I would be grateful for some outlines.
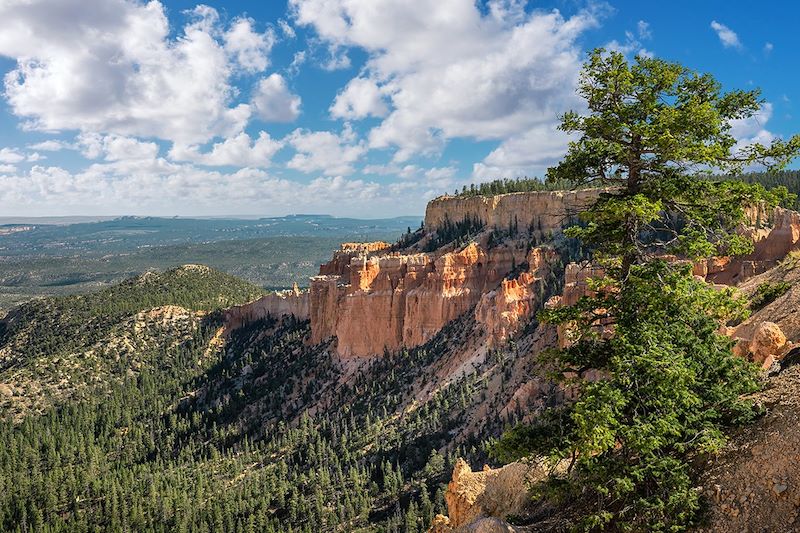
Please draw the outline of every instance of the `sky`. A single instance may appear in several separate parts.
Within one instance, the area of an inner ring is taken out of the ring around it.
[[[742,143],[788,137],[800,131],[800,31],[800,2],[725,0],[686,1],[596,0],[290,0],[236,1],[210,0],[205,4],[182,0],[0,0],[0,216],[128,215],[193,216],[316,214],[369,218],[422,214],[429,199],[467,184],[505,177],[540,176],[564,154],[569,138],[557,129],[560,114],[583,106],[574,89],[581,63],[595,46],[616,49],[632,59],[638,54],[678,61],[692,69],[713,74],[728,89],[761,88],[765,103],[756,117],[735,123],[733,132]]]

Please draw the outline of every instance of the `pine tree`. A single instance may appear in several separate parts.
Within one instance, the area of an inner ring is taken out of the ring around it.
[[[566,113],[562,121],[563,131],[580,134],[561,163],[548,171],[548,178],[610,187],[580,215],[583,224],[567,231],[594,249],[594,260],[605,268],[605,277],[590,284],[597,296],[583,298],[574,306],[544,311],[541,319],[571,327],[573,344],[551,352],[547,359],[560,374],[560,380],[578,396],[573,403],[549,409],[531,425],[518,426],[500,440],[494,452],[505,461],[537,453],[565,466],[535,488],[537,496],[558,495],[566,501],[579,502],[582,528],[640,531],[682,531],[697,522],[701,504],[689,458],[719,450],[725,443],[724,429],[754,417],[752,405],[740,398],[757,387],[754,367],[731,354],[732,341],[718,333],[719,324],[745,315],[744,303],[729,291],[718,291],[692,277],[689,265],[659,259],[666,252],[692,258],[751,251],[753,243],[733,231],[744,219],[745,207],[767,208],[787,198],[786,189],[768,191],[760,185],[728,180],[711,180],[690,170],[701,166],[734,171],[758,161],[779,169],[800,151],[800,136],[768,146],[753,145],[734,151],[736,140],[731,133],[732,121],[753,116],[761,104],[757,91],[723,93],[711,75],[698,75],[675,63],[640,56],[630,65],[621,53],[596,50],[584,66],[578,91],[587,101],[589,114]],[[589,381],[580,377],[588,369],[598,370],[603,379]]]

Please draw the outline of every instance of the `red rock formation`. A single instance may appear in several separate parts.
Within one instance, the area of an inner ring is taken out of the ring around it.
[[[514,279],[503,279],[497,289],[483,294],[475,310],[475,317],[478,323],[483,324],[489,336],[489,344],[498,344],[513,336],[518,330],[521,323],[530,318],[536,310],[539,299],[543,296],[544,284],[543,278],[549,273],[552,262],[558,257],[555,251],[549,248],[538,247],[531,250],[527,258],[529,268]]]
[[[741,230],[743,234],[750,237],[754,242],[754,253],[740,258],[714,258],[709,260],[705,279],[712,282],[729,285],[740,283],[773,267],[791,251],[800,249],[800,213],[778,207],[773,210],[764,221],[755,210],[751,210],[749,219],[753,225]]]
[[[416,346],[426,342],[447,323],[468,311],[478,303],[483,294],[496,288],[513,267],[525,261],[525,249],[507,245],[490,248],[473,243],[463,249],[439,255],[432,253],[369,255],[365,253],[351,257],[348,267],[337,269],[340,274],[313,277],[311,281],[310,296],[310,311],[313,343],[336,335],[339,356],[364,356],[380,354],[384,351]],[[328,264],[323,270],[327,272],[335,270]]]
[[[353,258],[362,256],[388,249],[392,246],[385,242],[380,241],[372,242],[358,243],[354,242],[342,243],[339,250],[334,251],[332,260],[321,265],[319,275],[333,275],[348,276],[350,263]]]
[[[541,464],[515,462],[494,470],[485,465],[482,471],[474,472],[464,460],[459,458],[454,467],[453,473],[445,494],[448,516],[437,515],[428,533],[455,533],[479,531],[515,532],[521,530],[509,525],[501,520],[509,516],[522,514],[532,502],[526,488],[531,483],[542,479],[548,470]]]
[[[231,331],[261,318],[268,316],[278,317],[292,315],[300,319],[309,319],[309,297],[308,292],[301,292],[295,284],[292,290],[269,293],[254,301],[243,305],[233,307],[226,310],[224,322],[227,331]]]

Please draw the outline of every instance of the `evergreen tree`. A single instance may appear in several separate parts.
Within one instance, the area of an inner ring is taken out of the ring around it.
[[[561,163],[548,171],[548,178],[608,187],[580,216],[583,224],[567,231],[593,248],[595,260],[605,268],[606,276],[591,285],[597,296],[583,298],[575,306],[545,311],[540,318],[570,328],[572,345],[548,354],[558,379],[578,396],[573,403],[546,411],[533,425],[516,427],[499,441],[494,452],[505,461],[533,454],[547,456],[554,468],[549,479],[536,487],[535,494],[562,498],[575,503],[586,530],[609,528],[630,531],[682,531],[697,521],[700,503],[690,459],[696,455],[718,451],[725,442],[724,428],[753,417],[753,407],[740,396],[756,388],[755,368],[731,354],[731,341],[718,333],[719,323],[744,316],[744,304],[728,291],[717,291],[692,277],[689,266],[658,259],[667,252],[692,257],[749,252],[753,244],[732,231],[744,220],[746,207],[766,209],[787,198],[786,189],[768,191],[760,185],[730,180],[712,180],[698,173],[699,168],[734,172],[757,161],[778,169],[800,151],[800,136],[768,146],[752,145],[736,151],[730,121],[751,117],[762,104],[756,91],[723,93],[711,75],[698,75],[675,63],[640,56],[630,65],[622,54],[598,50],[591,54],[580,77],[579,93],[587,100],[589,114],[582,116],[572,111],[563,116],[562,130],[580,134]],[[596,380],[582,378],[588,369],[595,369]]]

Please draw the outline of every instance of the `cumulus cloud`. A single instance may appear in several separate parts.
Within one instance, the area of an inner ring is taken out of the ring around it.
[[[331,177],[322,177],[314,179],[307,187],[308,193],[320,198],[348,200],[356,199],[360,201],[371,200],[377,197],[380,189],[379,184],[372,182],[366,182],[362,180],[348,180],[341,176],[335,176]]]
[[[9,163],[13,164],[25,161],[26,157],[18,149],[5,147],[5,148],[0,149],[0,163]]]
[[[292,122],[300,115],[301,97],[291,93],[284,78],[280,74],[274,73],[259,82],[255,89],[252,99],[252,104],[258,117],[266,121],[275,122]]]
[[[742,45],[736,33],[726,25],[720,23],[713,19],[710,26],[717,34],[724,47],[731,48],[741,49]]]
[[[320,172],[327,176],[348,175],[354,171],[353,165],[366,153],[367,148],[363,142],[358,140],[356,135],[348,126],[339,134],[329,131],[312,131],[297,129],[287,137],[288,142],[297,152],[287,164],[288,167],[308,173]]]
[[[257,139],[252,139],[247,133],[243,132],[222,142],[214,144],[208,152],[202,153],[198,146],[174,146],[169,153],[171,159],[178,161],[189,161],[209,166],[234,166],[267,167],[271,165],[273,155],[282,148],[284,143],[270,137],[268,133],[261,131]]]
[[[290,0],[290,9],[297,25],[311,26],[323,41],[342,49],[357,47],[368,53],[365,69],[344,88],[332,105],[331,112],[334,117],[351,118],[387,115],[369,134],[369,147],[393,149],[395,161],[402,162],[417,154],[435,154],[441,151],[448,139],[459,137],[483,140],[503,140],[526,132],[543,124],[553,124],[564,110],[581,106],[574,94],[574,84],[580,68],[581,52],[576,42],[581,34],[598,23],[598,14],[588,9],[566,19],[558,11],[525,13],[524,2],[512,0],[495,0],[488,3],[488,12],[483,14],[472,0],[425,0],[413,4],[397,0]],[[385,96],[389,108],[387,113],[378,106],[378,94]]]
[[[253,30],[254,21],[249,18],[239,18],[234,21],[224,35],[224,46],[226,51],[234,60],[239,67],[248,72],[260,72],[265,70],[269,64],[269,53],[276,40],[273,32],[269,30],[263,33],[258,33]]]
[[[16,148],[5,147],[5,148],[0,149],[0,163],[5,163],[16,164],[22,162],[35,162],[46,158],[37,152],[28,152],[26,153]]]
[[[374,80],[358,77],[351,80],[343,90],[339,92],[330,108],[331,116],[335,118],[360,119],[371,116],[382,117],[386,115],[388,109],[381,93],[381,89]]]
[[[748,118],[735,120],[731,121],[732,128],[730,133],[737,139],[737,143],[733,149],[733,153],[748,145],[755,143],[767,145],[776,139],[776,135],[767,129],[767,123],[771,118],[773,114],[773,105],[769,102],[765,102],[756,114]]]
[[[554,125],[543,124],[517,136],[513,136],[502,143],[487,156],[484,160],[473,165],[473,178],[479,181],[487,181],[503,177],[543,176],[547,168],[556,164],[564,153],[564,148],[571,138],[567,134],[559,130]],[[530,149],[535,146],[535,150]]]
[[[251,115],[250,105],[234,102],[235,90],[229,79],[237,70],[260,71],[268,65],[267,55],[273,41],[270,33],[256,34],[249,19],[235,19],[229,27],[223,27],[215,10],[204,5],[191,12],[191,20],[180,31],[172,32],[163,5],[157,1],[145,3],[129,0],[112,0],[88,3],[82,0],[8,0],[0,4],[0,19],[4,22],[0,36],[0,55],[16,60],[16,67],[5,75],[5,94],[12,112],[25,120],[24,127],[37,130],[75,130],[131,136],[154,137],[182,143],[205,142],[216,136],[228,137],[241,131]]]
[[[68,149],[73,149],[73,145],[70,144],[63,141],[51,139],[29,145],[27,147],[35,150],[48,151],[54,151],[52,152]]]
[[[223,215],[246,212],[257,214],[285,214],[293,212],[301,205],[303,210],[322,211],[340,215],[350,215],[357,210],[363,215],[386,216],[387,212],[402,214],[408,207],[398,206],[396,197],[389,200],[388,189],[374,182],[357,179],[351,180],[341,176],[318,177],[305,184],[271,175],[263,169],[245,168],[230,172],[204,169],[188,163],[173,163],[161,157],[147,160],[123,160],[95,163],[83,170],[74,172],[55,166],[35,166],[22,174],[10,167],[0,166],[0,205],[10,206],[3,212],[12,215],[29,215],[82,214],[86,212],[116,214],[166,214],[195,215],[199,213]],[[421,210],[418,200],[412,197],[407,204]]]

